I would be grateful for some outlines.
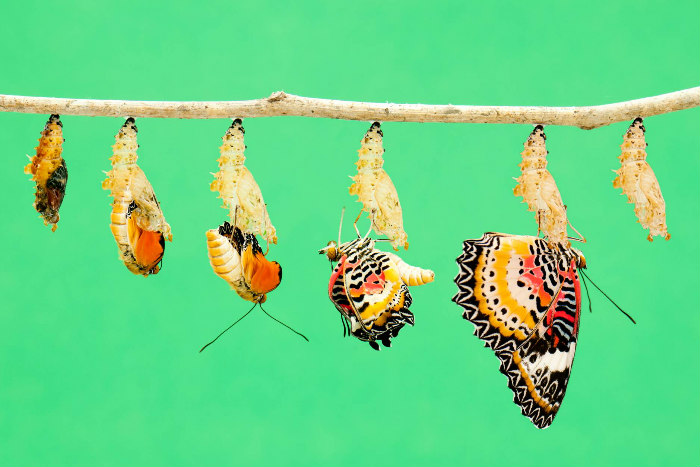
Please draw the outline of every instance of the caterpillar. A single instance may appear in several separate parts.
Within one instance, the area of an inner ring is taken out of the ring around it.
[[[653,242],[653,236],[663,236],[667,241],[671,237],[667,230],[665,208],[665,202],[657,179],[652,169],[646,160],[647,155],[646,150],[647,144],[645,140],[645,129],[642,118],[636,118],[625,133],[621,147],[622,151],[620,156],[621,166],[619,170],[613,171],[618,175],[613,181],[613,188],[622,188],[623,194],[627,196],[629,203],[635,203],[634,211],[642,227],[649,230],[648,240]]]
[[[242,232],[240,228],[225,221],[218,229],[211,229],[206,232],[209,259],[214,272],[231,286],[242,299],[255,303],[264,303],[266,299],[266,294],[272,291],[280,284],[282,276],[282,267],[275,261],[268,261],[258,243],[255,235]]]
[[[56,114],[52,114],[47,121],[39,139],[39,144],[36,148],[36,155],[30,158],[30,162],[24,169],[24,173],[32,175],[31,180],[36,183],[36,188],[34,206],[36,210],[43,218],[45,226],[51,224],[51,230],[56,231],[59,218],[59,210],[64,198],[68,175],[66,164],[62,156],[62,145],[64,141],[60,116]]]
[[[402,210],[396,189],[388,174],[382,167],[384,162],[382,156],[384,152],[382,141],[383,137],[379,122],[374,122],[366,133],[361,142],[361,147],[358,152],[358,160],[356,164],[358,171],[357,176],[351,177],[354,182],[349,189],[350,195],[358,195],[358,201],[363,204],[363,210],[369,214],[374,231],[381,235],[386,235],[390,240],[393,248],[397,250],[401,247],[408,248],[407,235],[403,228]]]
[[[523,202],[527,203],[529,211],[534,212],[538,225],[538,231],[543,233],[551,247],[558,245],[569,247],[570,243],[567,237],[567,227],[568,223],[566,209],[554,179],[550,172],[546,169],[547,161],[546,136],[542,125],[537,125],[531,133],[524,145],[524,149],[521,153],[522,161],[519,165],[521,169],[521,176],[516,179],[518,183],[513,191],[514,195],[523,197]]]
[[[146,276],[159,273],[165,248],[164,240],[172,241],[171,229],[165,219],[153,189],[144,173],[137,164],[138,155],[137,129],[134,118],[128,118],[115,137],[116,142],[113,146],[112,169],[106,173],[107,177],[102,184],[102,188],[110,191],[113,198],[110,227],[118,246],[120,258],[132,273]]]
[[[223,143],[220,147],[219,171],[214,175],[215,179],[210,186],[211,190],[219,193],[219,198],[223,199],[223,208],[228,209],[230,213],[231,222],[243,232],[261,235],[269,243],[277,243],[276,231],[269,218],[261,191],[252,174],[245,166],[245,152],[244,136],[245,132],[240,119],[235,119],[222,138]]]

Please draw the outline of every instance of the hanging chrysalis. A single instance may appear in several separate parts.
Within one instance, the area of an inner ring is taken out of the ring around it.
[[[269,218],[265,204],[259,187],[251,173],[245,166],[245,157],[244,130],[241,119],[235,119],[223,138],[223,143],[220,147],[219,170],[215,175],[215,179],[211,184],[211,191],[219,191],[219,198],[223,198],[223,208],[228,209],[231,217],[231,222],[243,232],[261,235],[269,243],[277,244],[276,231]]]
[[[354,182],[349,189],[350,195],[357,195],[363,206],[363,210],[369,214],[373,228],[377,234],[386,235],[390,240],[394,249],[397,250],[401,247],[408,248],[407,235],[403,228],[402,211],[397,192],[389,176],[382,167],[384,162],[382,156],[384,152],[382,141],[383,135],[378,122],[374,122],[369,129],[362,140],[357,162],[358,174],[352,178]]]
[[[636,118],[630,126],[623,138],[623,142],[621,146],[622,152],[619,158],[621,162],[621,168],[615,172],[617,176],[613,182],[613,188],[622,188],[623,194],[627,196],[629,203],[634,203],[636,215],[643,228],[649,229],[648,241],[653,241],[653,236],[662,236],[667,240],[671,238],[666,225],[665,202],[658,181],[651,167],[646,161],[647,153],[646,154],[645,129],[642,118]]]
[[[282,272],[281,266],[275,261],[268,261],[253,234],[244,234],[239,228],[225,222],[219,228],[207,231],[208,252],[211,264],[216,274],[227,282],[237,293],[242,299],[255,303],[264,303],[266,299],[266,294],[275,289],[281,282]]]
[[[59,210],[64,198],[68,175],[65,162],[61,155],[64,139],[62,133],[62,125],[59,115],[53,114],[49,118],[39,140],[39,144],[36,148],[36,155],[30,158],[31,162],[24,168],[24,173],[32,175],[31,180],[36,182],[36,189],[34,207],[43,217],[45,225],[51,224],[51,230],[55,232],[59,218]]]
[[[513,189],[514,196],[523,196],[523,202],[527,203],[529,211],[535,212],[535,217],[538,223],[538,231],[544,234],[550,246],[558,245],[569,247],[570,243],[567,237],[567,228],[568,222],[566,208],[562,201],[560,193],[550,172],[546,169],[547,161],[546,136],[541,125],[537,125],[531,133],[524,145],[524,149],[521,153],[522,161],[519,165],[521,169],[521,176],[517,179],[518,185]]]
[[[113,197],[111,220],[111,229],[119,248],[120,257],[128,269],[133,273],[145,276],[158,273],[164,252],[164,240],[172,241],[171,229],[164,217],[152,187],[144,173],[137,165],[137,129],[134,118],[128,118],[115,137],[116,142],[113,146],[112,167],[102,185],[103,189],[110,190]]]

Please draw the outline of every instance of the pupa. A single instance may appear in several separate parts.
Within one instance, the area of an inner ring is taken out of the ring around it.
[[[138,155],[137,129],[134,118],[128,118],[115,137],[116,142],[113,146],[112,169],[106,173],[107,177],[102,184],[102,188],[111,191],[109,195],[113,197],[110,228],[118,245],[120,258],[132,273],[145,276],[158,273],[160,269],[165,247],[164,240],[172,241],[171,229],[164,216],[153,189],[145,174],[137,164]]]
[[[358,171],[357,175],[352,178],[354,182],[349,189],[350,195],[358,195],[358,201],[363,204],[363,210],[368,213],[374,230],[378,235],[386,235],[391,242],[393,248],[397,250],[401,247],[408,248],[407,235],[403,228],[402,209],[396,189],[388,174],[383,168],[383,133],[378,122],[374,122],[366,133],[361,142],[361,147],[358,152],[358,160],[356,164]]]
[[[24,169],[24,173],[32,175],[31,180],[36,183],[36,188],[34,206],[43,218],[45,225],[51,224],[51,230],[55,231],[60,217],[59,210],[64,198],[68,175],[66,164],[62,156],[62,145],[64,141],[61,122],[59,115],[53,114],[49,118],[39,140],[39,144],[36,148],[36,155],[30,158],[30,162]]]
[[[264,200],[261,191],[252,174],[245,165],[245,159],[244,152],[246,148],[244,141],[245,130],[240,119],[235,119],[222,138],[223,143],[220,147],[219,171],[214,174],[215,179],[210,186],[211,190],[219,193],[219,198],[223,199],[223,208],[228,209],[232,224],[239,228],[242,232],[261,235],[269,243],[277,244],[276,231],[269,218]]]
[[[613,182],[613,188],[622,188],[623,194],[627,196],[629,203],[633,203],[635,213],[642,227],[649,230],[648,240],[653,242],[653,236],[663,236],[667,241],[671,237],[667,230],[665,208],[665,202],[657,179],[652,169],[646,160],[647,155],[646,150],[647,144],[645,140],[645,129],[642,118],[636,118],[625,133],[621,147],[622,151],[620,156],[621,166],[619,170],[614,171],[617,175]]]
[[[513,189],[514,196],[523,196],[523,202],[527,203],[528,210],[535,213],[535,217],[538,224],[538,233],[542,231],[550,246],[560,245],[568,248],[570,244],[567,234],[567,225],[570,225],[567,216],[566,207],[563,203],[559,190],[553,177],[547,169],[547,161],[546,136],[542,125],[537,125],[531,133],[524,144],[524,149],[521,153],[522,161],[519,165],[521,169],[521,176],[516,179],[518,185]],[[585,241],[582,236],[580,241]]]

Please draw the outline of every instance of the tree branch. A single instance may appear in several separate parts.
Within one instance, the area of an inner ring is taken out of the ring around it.
[[[0,95],[0,111],[6,112],[115,117],[199,119],[222,118],[244,118],[286,116],[294,116],[369,121],[468,123],[503,123],[577,126],[584,129],[591,129],[639,117],[646,117],[700,106],[700,86],[688,89],[651,97],[605,105],[574,107],[490,106],[403,104],[359,102],[312,98],[277,92],[266,98],[243,101],[133,101],[78,99]]]

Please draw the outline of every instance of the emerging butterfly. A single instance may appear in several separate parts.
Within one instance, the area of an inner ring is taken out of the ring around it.
[[[252,174],[244,164],[245,160],[244,152],[246,148],[244,141],[245,130],[240,119],[235,119],[223,138],[223,143],[220,147],[219,170],[215,175],[215,179],[211,184],[211,191],[219,191],[219,198],[223,199],[223,207],[229,210],[232,223],[244,232],[261,235],[269,243],[277,244],[276,231],[269,218],[261,191]]]
[[[338,242],[332,241],[318,253],[326,255],[331,262],[338,262],[331,275],[328,288],[329,297],[341,315],[345,331],[361,340],[369,343],[372,348],[379,350],[378,341],[387,347],[391,346],[391,338],[396,337],[405,324],[414,325],[414,314],[409,310],[412,300],[407,285],[422,285],[433,281],[434,277],[433,271],[411,266],[394,254],[374,249],[375,241],[366,236],[361,238],[356,226],[358,238],[346,243],[340,243],[340,232]]]
[[[547,169],[547,160],[546,137],[542,125],[537,125],[531,133],[524,145],[524,149],[521,153],[522,161],[519,165],[521,169],[521,176],[515,180],[519,183],[513,190],[514,196],[523,196],[523,202],[527,203],[529,211],[534,212],[538,225],[538,232],[543,232],[548,241],[549,245],[553,247],[559,245],[567,247],[571,245],[567,237],[567,225],[570,225],[567,216],[566,207],[563,203],[559,190],[553,177]],[[581,241],[586,241],[581,236]]]
[[[259,245],[255,235],[242,232],[240,228],[233,226],[226,222],[218,228],[206,231],[210,262],[215,273],[229,284],[242,298],[255,304],[243,315],[211,341],[200,349],[201,352],[244,318],[257,306],[269,317],[301,337],[308,342],[308,338],[283,322],[268,313],[261,305],[266,301],[267,294],[279,286],[282,276],[282,269],[277,261],[268,261]]]
[[[382,168],[384,161],[382,157],[384,151],[382,141],[383,135],[378,122],[374,122],[369,129],[362,140],[357,162],[358,174],[352,178],[354,182],[349,189],[350,195],[358,195],[358,201],[363,204],[363,210],[368,213],[376,234],[385,235],[389,238],[394,249],[397,250],[401,247],[408,248],[407,235],[403,228],[402,210],[396,189],[386,171]]]
[[[172,236],[169,224],[166,222],[152,187],[144,173],[137,165],[137,129],[134,118],[128,118],[115,137],[116,142],[113,146],[112,167],[102,184],[102,188],[111,191],[110,195],[114,197],[111,216],[111,230],[119,248],[120,258],[132,273],[146,276],[159,273],[164,252],[165,240],[172,241]]]
[[[39,144],[36,148],[36,155],[30,158],[30,162],[24,169],[24,173],[32,175],[31,180],[36,182],[36,189],[34,207],[43,217],[45,225],[52,224],[51,230],[55,232],[59,218],[59,210],[64,198],[68,175],[66,164],[62,156],[62,145],[64,141],[62,130],[62,125],[59,115],[53,114],[49,118],[39,140]]]
[[[278,262],[267,260],[254,235],[242,232],[238,227],[233,227],[227,221],[217,229],[207,230],[207,239],[209,259],[215,273],[229,284],[242,299],[255,303],[265,303],[267,294],[279,286],[282,276],[282,268]]]
[[[623,142],[621,146],[622,152],[619,158],[621,162],[621,168],[616,171],[617,176],[613,182],[614,188],[622,188],[623,194],[627,196],[629,203],[634,203],[635,213],[642,227],[649,230],[648,240],[653,242],[653,236],[663,236],[667,241],[671,237],[667,230],[666,222],[665,203],[658,181],[652,169],[646,160],[647,155],[646,150],[647,144],[645,140],[645,129],[642,118],[636,118],[630,126],[623,138]]]
[[[498,233],[485,233],[481,239],[464,241],[463,254],[456,259],[460,269],[455,281],[459,290],[452,300],[464,309],[463,317],[474,324],[476,335],[485,342],[485,346],[492,349],[501,362],[500,370],[508,379],[508,386],[514,393],[514,401],[539,429],[549,427],[559,409],[565,394],[575,353],[579,328],[581,294],[578,271],[586,266],[584,255],[576,249],[560,247],[552,248],[542,239],[530,236],[517,236]]]

